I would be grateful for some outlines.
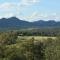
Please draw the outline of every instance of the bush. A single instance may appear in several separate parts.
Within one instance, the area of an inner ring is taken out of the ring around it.
[[[0,44],[9,44],[7,45],[12,44],[16,43],[17,35],[15,32],[9,32],[7,33],[2,33],[0,36]]]
[[[52,40],[54,39],[48,39],[48,43],[47,41],[45,51],[45,56],[46,60],[60,60],[60,45],[59,41],[60,43],[60,39],[57,38],[57,39]]]

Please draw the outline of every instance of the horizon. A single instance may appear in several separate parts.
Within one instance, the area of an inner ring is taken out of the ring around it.
[[[39,20],[43,20],[46,21],[51,20],[60,21],[60,7],[59,9],[60,5],[60,0],[52,0],[54,1],[50,0],[51,1],[47,0],[0,0],[0,19],[3,18],[9,18],[14,16],[22,20],[26,21],[30,21],[30,22]]]
[[[45,22],[49,21],[60,22],[60,21],[56,20],[38,20],[34,21],[24,20],[17,18],[19,17],[11,16],[13,17],[5,18],[0,18],[0,20],[3,19],[7,19],[5,20],[13,18],[16,19],[23,21],[29,22],[33,22],[42,21],[47,21]]]

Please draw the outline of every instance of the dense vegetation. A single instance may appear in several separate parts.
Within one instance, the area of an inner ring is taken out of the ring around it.
[[[19,30],[17,31],[18,35],[19,35],[22,36],[20,35],[25,36],[60,36],[60,28],[39,28],[41,29],[35,28],[36,29],[31,28],[29,29],[25,29]]]
[[[30,39],[23,38],[20,38],[17,36],[21,34],[22,35],[20,32],[22,31],[17,31],[19,32],[15,31],[11,31],[9,32],[1,32],[0,35],[0,60],[60,60],[60,40],[59,36],[54,39],[50,38],[45,39],[44,38],[42,42],[40,38],[39,41],[37,38],[37,40],[33,37],[29,38]],[[26,31],[25,35],[26,33],[27,37],[28,38],[29,35],[28,35]],[[25,30],[23,31],[25,32]]]

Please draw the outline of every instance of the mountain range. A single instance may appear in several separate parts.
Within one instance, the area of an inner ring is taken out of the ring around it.
[[[0,28],[6,28],[10,27],[8,28],[13,27],[11,28],[15,27],[18,28],[16,27],[23,28],[28,28],[26,27],[31,28],[33,27],[34,28],[47,27],[60,27],[60,21],[56,22],[55,20],[47,20],[49,21],[40,20],[32,22],[28,22],[28,21],[21,20],[15,17],[10,17],[12,18],[4,18],[0,19]]]

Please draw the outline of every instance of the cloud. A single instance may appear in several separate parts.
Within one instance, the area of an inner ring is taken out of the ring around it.
[[[21,0],[22,5],[32,5],[41,1],[37,0]]]
[[[30,5],[32,5],[40,1],[39,0],[22,0],[20,1],[20,0],[18,0],[18,2],[8,2],[7,0],[6,2],[0,3],[0,17],[2,17],[2,16],[5,17],[6,16],[7,17],[14,15],[14,16],[21,16],[22,18],[23,16],[20,15],[22,12],[24,13],[23,10],[27,8],[27,5],[29,7]],[[25,16],[24,17],[25,17]]]
[[[0,4],[0,17],[3,17],[1,16],[6,17],[4,16],[8,17],[13,16],[14,14],[14,16],[18,14],[20,11],[20,4],[18,3],[12,3],[7,2]]]
[[[30,16],[26,16],[25,19],[31,21],[43,20],[47,21],[48,20],[54,20],[59,21],[60,19],[60,15],[59,15],[56,13],[49,13],[51,14],[47,13],[41,13],[34,11],[36,12],[33,12]]]
[[[8,10],[13,8],[14,6],[15,8],[15,4],[9,3],[4,3],[0,4],[0,9],[1,9],[7,10],[8,8]]]
[[[8,18],[14,16],[14,14],[12,13],[5,13],[7,14],[0,15],[0,18]]]
[[[27,12],[26,8],[28,8],[32,5],[36,6],[33,4],[39,3],[41,1],[39,0],[21,0],[20,2],[20,0],[17,2],[8,2],[0,3],[0,18],[6,17],[6,18],[14,16],[16,16],[21,19],[26,20],[32,21],[37,20],[60,20],[60,15],[59,15],[56,13],[43,13],[36,11],[35,11],[31,14],[26,15],[28,16],[23,15],[27,13],[23,10],[26,10]],[[17,1],[18,0],[16,0],[16,1]],[[32,9],[33,9],[33,8],[32,7]]]

